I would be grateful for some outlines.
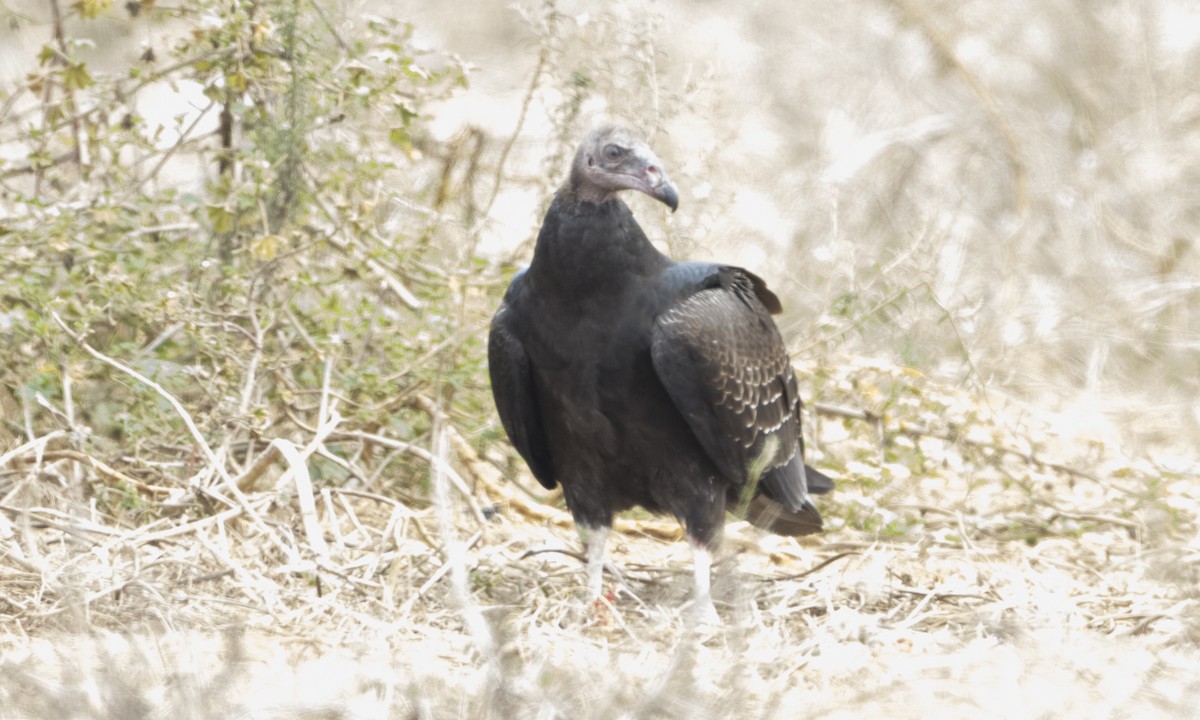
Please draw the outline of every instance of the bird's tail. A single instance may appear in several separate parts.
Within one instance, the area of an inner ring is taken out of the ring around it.
[[[809,499],[809,494],[826,494],[834,488],[834,482],[829,477],[802,462],[798,452],[790,462],[767,472],[760,483],[753,489],[754,495],[746,508],[746,519],[757,527],[779,535],[800,536],[819,532],[823,525],[821,516]]]
[[[835,485],[833,480],[819,471],[806,464],[805,463],[804,468],[807,487],[807,492],[811,494],[825,494],[834,489]]]
[[[823,524],[820,514],[811,503],[805,502],[800,510],[793,510],[775,501],[763,494],[758,494],[750,502],[747,508],[746,519],[756,527],[778,535],[797,536],[813,534],[821,531]]]

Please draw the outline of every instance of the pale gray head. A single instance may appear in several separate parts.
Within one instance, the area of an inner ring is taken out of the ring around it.
[[[629,189],[640,191],[665,204],[673,211],[678,207],[678,192],[668,178],[661,161],[646,143],[628,129],[620,126],[604,126],[589,133],[578,148],[571,171],[570,186],[577,198],[585,202],[601,203],[611,198],[618,190]]]

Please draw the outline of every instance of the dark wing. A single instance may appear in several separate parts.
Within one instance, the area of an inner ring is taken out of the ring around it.
[[[503,426],[510,440],[526,462],[541,485],[549,490],[557,486],[553,476],[549,450],[538,409],[531,366],[525,350],[513,329],[512,309],[507,299],[515,293],[521,279],[519,274],[513,281],[503,302],[492,319],[488,344],[489,372],[494,400]]]
[[[669,293],[680,298],[657,317],[653,330],[652,353],[656,373],[709,455],[727,477],[739,484],[761,478],[763,494],[796,512],[808,507],[800,430],[800,405],[796,382],[783,340],[769,314],[779,310],[779,301],[758,277],[738,268],[699,265],[669,272],[664,282],[680,284],[679,277],[688,276],[680,289]]]

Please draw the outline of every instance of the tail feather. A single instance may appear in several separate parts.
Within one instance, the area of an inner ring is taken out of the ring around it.
[[[786,464],[772,469],[764,474],[746,510],[746,518],[755,526],[779,535],[796,536],[812,534],[821,531],[823,524],[820,514],[809,499],[809,494],[826,494],[834,488],[834,482],[829,477],[805,464],[798,453]]]
[[[812,504],[806,502],[799,511],[794,511],[760,493],[754,497],[747,508],[746,519],[756,527],[778,535],[791,536],[804,536],[822,531],[823,523],[820,514]]]
[[[812,494],[826,494],[836,487],[834,481],[826,475],[806,464],[804,468],[807,485],[807,491]]]
[[[756,489],[758,494],[764,494],[777,502],[794,511],[799,511],[809,500],[809,494],[825,494],[834,488],[833,480],[803,462],[798,452],[788,463],[771,469],[764,474]]]

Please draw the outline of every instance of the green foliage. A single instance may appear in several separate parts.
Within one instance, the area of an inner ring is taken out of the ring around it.
[[[81,36],[42,47],[24,87],[1,89],[20,111],[0,116],[5,137],[18,137],[25,162],[0,166],[0,276],[0,391],[24,412],[0,416],[5,437],[33,433],[72,429],[75,444],[97,457],[123,456],[161,485],[182,482],[194,468],[195,442],[179,416],[155,391],[85,354],[79,342],[51,320],[53,311],[91,347],[160,384],[188,409],[208,443],[248,462],[264,438],[293,436],[316,424],[322,392],[338,401],[344,429],[364,428],[411,440],[429,429],[429,420],[411,406],[415,393],[457,397],[477,415],[482,407],[482,345],[475,336],[490,295],[466,296],[442,268],[448,242],[438,221],[403,216],[402,208],[429,202],[415,176],[427,170],[423,157],[441,152],[425,133],[425,107],[466,84],[463,65],[415,46],[410,24],[382,17],[358,21],[352,33],[338,33],[341,21],[288,0],[252,4],[203,2],[168,9],[141,2],[132,23],[172,23],[174,39],[123,70],[98,71]],[[81,35],[112,3],[80,2],[70,6]],[[197,87],[203,100],[175,95],[175,117],[147,117],[158,106],[143,95],[168,96]],[[102,495],[113,507],[135,508],[126,487]]]

